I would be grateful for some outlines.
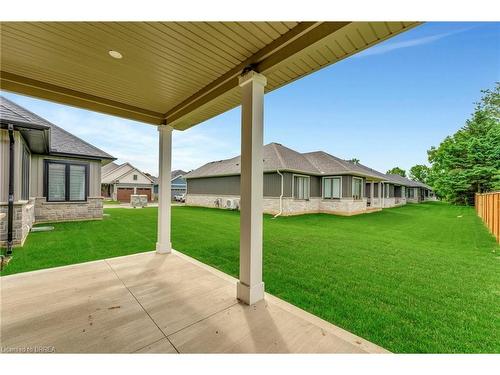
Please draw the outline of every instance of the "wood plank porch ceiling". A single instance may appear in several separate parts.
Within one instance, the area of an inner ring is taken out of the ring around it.
[[[1,65],[1,89],[156,125],[166,122],[177,129],[184,130],[239,105],[238,75],[248,66],[266,75],[268,82],[266,93],[276,89],[310,73],[345,58],[417,25],[416,22],[165,22],[2,22],[0,26]],[[124,55],[122,59],[112,59],[108,53],[112,49]]]

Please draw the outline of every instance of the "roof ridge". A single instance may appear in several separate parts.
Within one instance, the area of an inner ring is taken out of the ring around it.
[[[281,165],[281,168],[279,169],[283,169],[287,167],[286,166],[282,157],[276,146],[277,146],[277,144],[273,142],[270,144],[272,145],[276,155]],[[281,146],[283,147],[282,144]]]

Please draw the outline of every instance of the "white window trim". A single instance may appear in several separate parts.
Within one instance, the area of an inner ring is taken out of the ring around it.
[[[310,200],[310,188],[311,182],[310,176],[301,174],[292,174],[292,198],[295,200]],[[307,178],[308,182],[308,198],[305,199],[295,198],[294,189],[294,185],[295,185],[294,181],[296,176],[299,177],[303,177]]]
[[[339,175],[340,176],[323,176],[321,182],[321,195],[322,199],[327,200],[331,200],[342,199],[343,195],[342,193],[343,191],[343,176]],[[324,195],[324,179],[326,179],[328,178],[332,179],[333,178],[339,178],[340,180],[340,194],[339,198],[325,198]]]
[[[364,189],[363,182],[363,178],[359,177],[353,176],[353,182],[351,187],[351,191],[352,199],[355,200],[363,200],[364,196]],[[355,199],[354,196],[354,180],[356,179],[361,181],[360,187],[361,186],[360,198],[359,199]]]

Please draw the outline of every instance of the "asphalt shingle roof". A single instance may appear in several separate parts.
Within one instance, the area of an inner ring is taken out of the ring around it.
[[[77,137],[56,125],[48,121],[0,95],[0,118],[2,122],[13,121],[28,123],[45,126],[50,128],[50,153],[71,155],[105,159],[115,159],[113,156]]]
[[[386,174],[391,182],[392,182],[410,187],[421,187],[426,188],[431,190],[433,189],[429,186],[423,183],[406,178],[396,174]]]
[[[369,168],[344,160],[338,158],[322,151],[311,152],[303,154],[277,143],[271,143],[264,146],[263,151],[263,156],[264,172],[270,172],[278,170],[285,170],[314,175],[351,174],[371,177],[380,178],[385,180],[386,176]],[[240,156],[232,158],[208,163],[197,169],[187,174],[185,178],[194,178],[214,176],[233,175],[240,174]]]

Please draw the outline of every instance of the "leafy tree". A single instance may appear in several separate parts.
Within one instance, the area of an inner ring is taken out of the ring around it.
[[[394,167],[386,172],[388,174],[392,174],[399,175],[403,177],[406,177],[406,171],[398,167]]]
[[[360,161],[360,160],[356,158],[354,158],[346,160],[354,164],[358,164]]]
[[[413,180],[428,184],[427,183],[430,170],[429,166],[418,164],[410,168],[409,175],[409,177]]]
[[[498,82],[493,90],[482,90],[483,96],[471,117],[462,128],[453,135],[448,137],[437,147],[432,147],[428,152],[429,161],[432,165],[428,177],[428,183],[434,188],[438,195],[453,203],[460,204],[474,204],[474,193],[500,189],[500,86]]]

